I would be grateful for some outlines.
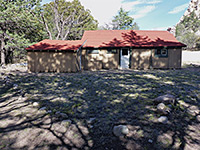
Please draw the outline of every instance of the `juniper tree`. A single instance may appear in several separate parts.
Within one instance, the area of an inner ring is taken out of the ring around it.
[[[1,47],[0,45],[1,59],[1,65],[5,65],[6,61],[6,57],[9,51],[13,51],[13,49],[20,49],[21,46],[26,46],[26,44],[30,42],[29,38],[33,40],[34,38],[31,36],[38,33],[37,32],[38,28],[35,26],[39,23],[34,21],[37,19],[34,19],[32,14],[30,13],[35,10],[33,8],[37,5],[39,5],[40,1],[38,0],[0,0],[0,41]]]
[[[43,24],[44,24],[45,29],[49,37],[49,39],[65,40],[69,39],[71,40],[80,39],[82,36],[84,30],[96,30],[98,25],[98,22],[94,19],[89,10],[85,10],[84,8],[79,1],[80,0],[74,0],[71,2],[63,0],[55,0],[55,1],[45,4],[41,10],[40,14],[40,18],[39,21]]]

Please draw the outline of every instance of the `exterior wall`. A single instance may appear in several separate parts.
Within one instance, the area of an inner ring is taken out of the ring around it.
[[[152,67],[156,69],[156,68],[160,69],[158,68],[169,69],[173,69],[171,68],[180,69],[181,67],[181,62],[182,50],[180,49],[168,49],[168,57],[155,57],[153,52],[153,56],[152,59],[153,65]]]
[[[101,49],[100,51],[99,49],[99,54],[89,54],[88,55],[87,50],[83,50],[82,53],[82,68],[86,70],[92,70],[109,69],[118,69],[119,65],[119,51],[118,49],[116,54],[107,54],[107,50],[105,49]]]
[[[170,57],[169,58],[169,68],[178,68],[176,69],[180,68],[179,69],[181,68],[182,58],[182,49],[171,49],[169,52]]]
[[[76,59],[76,53],[68,52],[29,52],[27,53],[28,65],[28,71],[33,72],[77,72],[79,68],[78,67]]]
[[[182,50],[180,49],[168,49],[168,57],[157,57],[154,55],[155,51],[154,49],[134,49],[132,50],[131,67],[133,69],[148,69],[151,67],[155,69],[163,69],[174,68],[178,69],[181,68],[181,58]]]
[[[150,68],[150,64],[151,50],[147,49],[132,49],[131,66],[132,69],[146,69]]]
[[[31,72],[75,72],[79,71],[79,63],[80,59],[81,58],[77,57],[77,53],[67,52],[29,52],[27,53],[28,65],[28,70]],[[182,50],[180,49],[168,49],[168,57],[155,57],[154,53],[154,49],[132,49],[131,62],[131,68],[134,69],[148,69],[151,67],[156,69],[165,68],[163,69],[173,68],[177,68],[175,69],[181,68],[181,60]],[[101,49],[100,51],[99,49],[99,54],[89,54],[88,55],[87,50],[82,50],[81,64],[83,70],[90,70],[111,69],[116,69],[120,68],[119,64],[120,60],[120,52],[118,49],[116,54],[107,54],[107,50],[105,49]]]

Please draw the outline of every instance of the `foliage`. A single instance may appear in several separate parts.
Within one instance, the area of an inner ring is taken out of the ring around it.
[[[1,49],[0,47],[1,55],[1,64],[3,65],[8,62],[8,57],[14,50],[24,53],[24,50],[22,50],[22,47],[27,46],[28,43],[37,41],[38,40],[42,38],[42,36],[40,33],[41,27],[37,21],[35,17],[34,19],[31,13],[35,10],[33,8],[37,5],[39,5],[40,1],[38,0],[14,0],[16,1],[10,0],[6,1],[4,0],[0,0],[0,29]]]
[[[200,42],[199,38],[200,39],[199,35],[197,34],[200,29],[200,21],[196,14],[194,13],[196,12],[192,12],[189,16],[184,16],[183,20],[178,24],[177,23],[176,30],[176,35],[177,39],[187,45],[188,48],[192,48],[197,46],[197,44],[198,46]]]
[[[129,12],[124,10],[123,8],[119,8],[121,9],[119,10],[117,15],[115,16],[110,25],[108,24],[104,25],[106,26],[102,28],[105,29],[120,30],[139,30],[139,27],[135,21],[134,23],[134,17],[133,19],[130,15],[129,17]]]
[[[85,10],[84,8],[79,1],[80,0],[74,0],[71,2],[63,0],[56,0],[53,2],[51,2],[44,5],[42,11],[41,9],[40,18],[41,16],[40,22],[41,22],[45,25],[45,29],[50,39],[59,39],[64,40],[68,39],[72,40],[79,39],[81,38],[84,31],[85,30],[93,30],[97,29],[98,22],[94,19],[89,10]]]

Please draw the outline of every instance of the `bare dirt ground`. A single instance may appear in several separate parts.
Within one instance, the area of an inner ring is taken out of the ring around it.
[[[35,149],[41,150],[86,149],[110,150],[135,149],[176,149],[195,150],[200,149],[200,76],[199,66],[193,66],[180,70],[156,70],[138,71],[128,70],[100,71],[62,74],[48,73],[26,73],[26,67],[19,65],[15,65],[0,70],[0,150]],[[161,114],[157,113],[156,106],[153,102],[154,98],[168,93],[176,96],[176,103],[171,106],[171,112],[167,115],[168,121],[165,125],[157,121]],[[116,137],[113,133],[113,127],[120,124],[127,125],[129,132],[125,137]]]

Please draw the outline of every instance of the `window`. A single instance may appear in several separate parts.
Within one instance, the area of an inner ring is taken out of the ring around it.
[[[90,49],[92,50],[88,50],[88,54],[99,54],[99,50],[97,49]]]
[[[165,48],[161,49],[156,49],[155,52],[155,56],[158,57],[168,57],[168,50]]]
[[[122,49],[122,56],[127,55],[128,55],[128,49]]]
[[[117,54],[117,49],[107,49],[107,54]]]

